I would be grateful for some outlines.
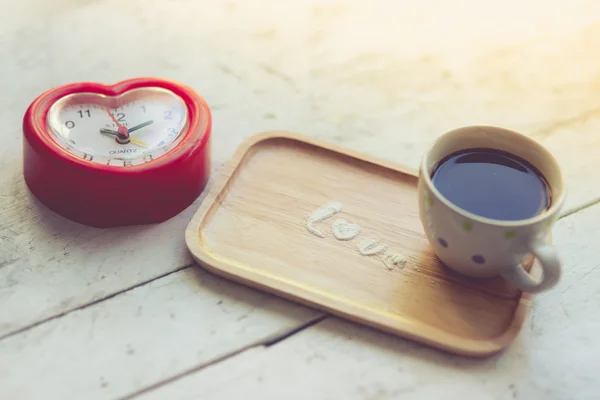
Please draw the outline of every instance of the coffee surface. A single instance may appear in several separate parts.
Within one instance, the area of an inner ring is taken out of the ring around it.
[[[478,148],[460,151],[447,156],[437,164],[432,174],[432,180],[434,185],[443,196],[459,207],[474,214],[496,220],[520,220],[527,219],[542,213],[549,208],[551,201],[551,195],[547,182],[541,173],[530,163],[523,159],[512,154],[492,149]]]

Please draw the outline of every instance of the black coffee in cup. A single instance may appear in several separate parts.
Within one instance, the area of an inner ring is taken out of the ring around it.
[[[433,184],[442,195],[455,205],[467,211],[480,216],[492,219],[513,221],[527,219],[542,213],[550,207],[551,201],[551,193],[547,182],[543,175],[530,163],[523,159],[507,152],[485,148],[474,148],[456,152],[447,156],[436,165],[431,176]]]

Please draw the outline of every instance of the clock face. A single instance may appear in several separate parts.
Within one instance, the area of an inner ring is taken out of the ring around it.
[[[178,144],[184,135],[188,125],[188,114],[186,105],[180,97],[168,90],[156,87],[145,87],[131,90],[118,97],[111,97],[93,93],[78,93],[65,96],[52,105],[48,113],[47,121],[48,129],[53,139],[67,151],[80,158],[96,163],[118,167],[125,167],[143,164],[164,156]]]

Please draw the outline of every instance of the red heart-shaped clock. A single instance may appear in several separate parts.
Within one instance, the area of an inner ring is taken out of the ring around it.
[[[60,215],[83,224],[101,228],[162,222],[174,216],[190,205],[200,195],[207,183],[210,173],[211,113],[205,101],[191,88],[172,81],[156,78],[137,78],[110,85],[88,82],[67,84],[50,90],[37,97],[28,108],[23,119],[24,147],[24,178],[31,192],[46,206]]]

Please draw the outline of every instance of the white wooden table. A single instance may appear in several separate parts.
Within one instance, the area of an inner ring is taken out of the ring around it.
[[[600,399],[600,268],[597,227],[600,223],[600,3],[596,0],[419,1],[415,0],[324,1],[314,0],[195,1],[128,0],[0,0],[0,114],[2,122],[0,149],[0,399],[437,399]],[[21,118],[35,96],[56,85],[74,81],[114,82],[131,77],[152,75],[178,80],[193,87],[207,99],[214,115],[213,172],[217,172],[243,139],[262,130],[291,130],[416,167],[424,149],[437,136],[457,126],[484,123],[511,128],[534,136],[557,156],[566,173],[570,198],[553,234],[566,269],[558,287],[537,297],[524,329],[507,352],[481,361],[449,355],[217,278],[195,265],[185,247],[183,231],[203,198],[176,217],[159,225],[100,230],[69,222],[43,208],[28,192],[22,178]]]

